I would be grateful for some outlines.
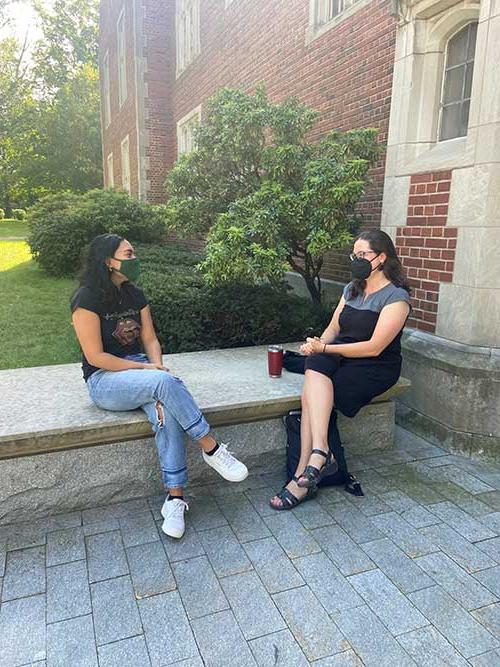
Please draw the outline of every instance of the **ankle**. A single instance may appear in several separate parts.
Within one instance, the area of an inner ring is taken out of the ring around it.
[[[209,449],[205,449],[204,452],[207,456],[211,456],[217,452],[219,448],[219,445],[216,441],[215,444],[213,448]]]

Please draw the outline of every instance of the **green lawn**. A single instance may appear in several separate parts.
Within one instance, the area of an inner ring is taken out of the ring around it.
[[[69,307],[69,298],[75,286],[74,280],[49,278],[39,270],[36,264],[31,258],[28,247],[24,241],[8,241],[0,239],[0,320],[2,324],[2,341],[0,345],[0,369],[65,363],[79,361],[79,353],[71,323]]]
[[[12,219],[2,219],[0,222],[0,238],[11,237],[20,237],[25,238],[28,232],[28,226],[26,222],[24,222]]]

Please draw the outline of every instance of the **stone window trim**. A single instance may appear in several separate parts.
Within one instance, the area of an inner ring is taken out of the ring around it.
[[[201,52],[200,0],[177,0],[176,5],[176,27],[175,31],[176,53],[176,78],[179,78],[197,59]]]
[[[127,99],[128,93],[127,87],[126,44],[125,7],[123,7],[118,17],[116,24],[117,48],[118,85],[118,96],[119,108],[121,108]]]
[[[121,174],[122,190],[130,194],[131,190],[130,179],[130,152],[129,135],[127,134],[121,142]]]
[[[391,176],[443,169],[464,167],[473,162],[474,146],[474,135],[470,133],[475,104],[479,95],[475,76],[473,80],[468,135],[439,141],[439,124],[447,45],[450,39],[468,24],[479,21],[479,2],[468,3],[460,2],[439,12],[439,6],[432,16],[428,16],[429,5],[425,0],[416,3],[412,9],[413,21],[405,19],[407,29],[413,28],[413,35],[410,40],[414,47],[411,53],[398,52],[398,43],[397,50],[389,132],[387,166],[387,174]],[[411,60],[411,68],[406,66],[403,82],[398,77],[396,71],[399,62]],[[398,156],[396,163],[390,153],[397,149]],[[404,109],[404,118],[400,117],[400,109]]]
[[[306,44],[310,43],[352,16],[370,4],[374,0],[350,0],[352,4],[341,11],[328,22],[319,24],[317,16],[318,12],[318,3],[324,3],[330,0],[309,0],[309,24],[306,33]]]
[[[103,57],[102,66],[103,95],[102,104],[103,122],[103,126],[106,130],[111,122],[111,110],[110,87],[110,79],[109,56],[109,51],[107,50]]]
[[[114,165],[113,154],[114,153],[110,152],[107,157],[106,162],[106,187],[110,188],[114,188]]]
[[[177,122],[177,157],[192,150],[192,131],[193,127],[201,123],[201,104],[184,116]],[[186,138],[186,131],[191,136]]]

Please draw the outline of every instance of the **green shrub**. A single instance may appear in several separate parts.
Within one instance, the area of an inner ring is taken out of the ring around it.
[[[5,212],[3,208],[0,208],[0,220],[3,220],[5,217]]]
[[[20,221],[24,221],[26,219],[27,215],[25,210],[23,209],[13,209],[12,213],[12,217],[16,220]]]
[[[47,196],[38,203],[29,211],[28,218],[30,229],[28,240],[32,254],[46,273],[53,276],[71,276],[81,267],[81,257],[89,242],[96,236],[103,233],[116,233],[125,237],[132,242],[152,243],[159,242],[164,237],[165,229],[162,214],[157,208],[138,201],[124,193],[107,190],[93,190],[83,195],[65,192]]]
[[[136,249],[141,260],[142,270],[140,283],[149,299],[158,335],[165,352],[170,353],[209,349],[256,345],[303,339],[306,328],[313,327],[319,334],[326,325],[330,315],[325,309],[319,308],[310,301],[291,294],[285,286],[275,287],[268,284],[256,286],[235,284],[213,287],[207,285],[195,267],[200,258],[189,251],[170,246],[140,246]]]

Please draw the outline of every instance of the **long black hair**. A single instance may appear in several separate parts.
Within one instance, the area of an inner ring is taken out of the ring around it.
[[[389,235],[380,230],[375,229],[361,233],[356,240],[364,240],[368,242],[372,251],[379,253],[383,253],[387,256],[384,264],[378,270],[382,270],[386,278],[392,282],[396,287],[401,287],[410,293],[411,289],[405,275],[403,267],[400,260],[397,255],[395,247],[392,240]],[[350,289],[350,299],[363,293],[366,286],[366,280],[354,279]]]
[[[87,287],[93,291],[103,303],[111,303],[116,300],[119,293],[117,288],[111,280],[111,273],[109,267],[106,263],[106,259],[114,257],[119,246],[124,239],[120,236],[116,234],[103,234],[94,238],[90,244],[80,277],[80,287]]]

